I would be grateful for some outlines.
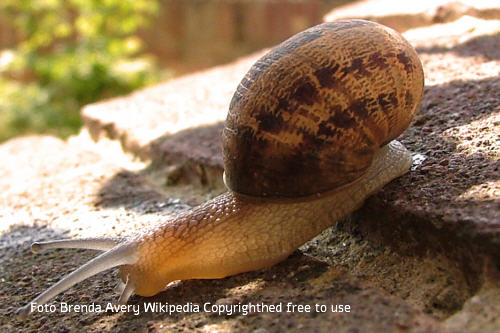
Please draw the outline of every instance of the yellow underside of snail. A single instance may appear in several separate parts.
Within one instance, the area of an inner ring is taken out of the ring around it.
[[[133,293],[145,296],[152,296],[163,290],[168,283],[176,280],[221,278],[235,274],[269,267],[283,260],[300,246],[343,217],[358,209],[367,198],[392,180],[407,172],[411,164],[411,154],[395,139],[408,125],[419,106],[423,88],[423,73],[416,52],[399,34],[378,24],[360,20],[350,20],[323,24],[305,31],[282,43],[256,63],[243,80],[233,98],[223,140],[235,140],[224,144],[225,172],[232,172],[224,178],[231,190],[203,204],[131,239],[121,242],[111,239],[64,240],[32,244],[33,252],[51,248],[74,248],[97,249],[105,252],[62,279],[37,297],[32,302],[40,305],[79,282],[107,269],[120,266],[120,275],[125,287],[119,301],[123,305]],[[305,190],[295,185],[316,172],[320,178],[326,174],[325,165],[337,172],[345,171],[346,177],[339,174],[312,182],[312,187]],[[269,97],[265,93],[273,90],[265,84],[273,74],[290,81]],[[314,52],[308,57],[309,48],[320,47],[337,49],[337,56]],[[368,87],[372,75],[377,83],[385,74],[391,83]],[[231,171],[242,163],[235,160],[243,153],[245,172]],[[290,77],[282,65],[298,61]],[[255,195],[255,182],[260,182],[265,189],[261,195]],[[338,51],[343,38],[356,43]],[[353,134],[360,123],[370,128],[361,134]],[[20,316],[26,316],[31,308],[29,304],[19,309]],[[267,176],[288,169],[293,176]],[[312,168],[297,159],[304,156],[312,160]],[[263,176],[253,169],[253,165],[266,168]],[[353,157],[359,158],[361,166],[345,159]],[[337,144],[327,135],[340,137],[341,144]],[[324,182],[334,184],[328,191],[322,188]],[[305,124],[304,116],[312,117],[312,125]],[[248,183],[242,179],[246,175],[254,180]],[[286,191],[287,182],[292,183],[290,193]],[[276,157],[266,157],[276,149]],[[377,45],[385,45],[380,51]],[[328,162],[320,161],[325,156]],[[342,70],[341,65],[350,70]]]

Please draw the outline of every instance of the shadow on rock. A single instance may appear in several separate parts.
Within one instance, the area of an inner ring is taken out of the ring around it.
[[[400,139],[412,151],[424,154],[427,158],[423,163],[408,174],[394,181],[387,189],[382,192],[384,201],[397,200],[404,211],[411,211],[430,220],[435,219],[439,220],[438,224],[446,225],[455,236],[478,237],[482,240],[488,240],[485,245],[497,253],[500,246],[500,225],[491,224],[492,221],[499,221],[500,202],[497,198],[489,196],[486,188],[485,193],[470,191],[476,188],[497,181],[500,175],[500,163],[496,157],[498,152],[496,128],[498,126],[493,119],[500,109],[500,78],[495,77],[476,81],[453,81],[448,84],[426,88],[421,110],[410,127]]]
[[[195,199],[184,196],[176,197],[177,192],[173,190],[176,186],[182,187],[188,185],[199,188],[198,191],[211,191],[217,194],[225,191],[222,179],[222,163],[221,134],[224,123],[219,122],[215,124],[190,128],[174,134],[166,134],[151,142],[150,146],[151,164],[139,172],[122,171],[110,179],[101,189],[98,194],[97,206],[108,207],[123,207],[142,213],[152,213],[164,210],[171,210],[179,212],[200,203],[200,200]]]

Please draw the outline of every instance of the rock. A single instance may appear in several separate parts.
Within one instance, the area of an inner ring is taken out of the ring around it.
[[[328,22],[330,21],[351,18],[359,18],[374,21],[388,26],[401,32],[405,31],[409,29],[439,23],[454,21],[464,15],[469,15],[486,19],[498,18],[500,15],[500,9],[496,0],[491,0],[477,1],[471,0],[460,0],[456,1],[450,0],[426,0],[407,2],[403,1],[383,0],[365,0],[363,1],[357,1],[335,9],[325,15],[324,20]]]

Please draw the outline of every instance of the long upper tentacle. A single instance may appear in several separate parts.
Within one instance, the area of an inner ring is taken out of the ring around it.
[[[119,240],[110,238],[87,238],[83,239],[66,239],[43,242],[34,242],[31,246],[31,250],[35,253],[39,252],[46,249],[70,248],[83,249],[92,249],[105,251],[109,250],[113,248],[119,244]]]

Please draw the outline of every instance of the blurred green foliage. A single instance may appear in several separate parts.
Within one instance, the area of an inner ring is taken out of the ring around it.
[[[50,133],[65,137],[78,131],[81,125],[79,110],[84,105],[101,99],[126,93],[143,86],[156,82],[160,79],[160,73],[151,58],[139,56],[143,45],[137,35],[137,31],[148,24],[158,8],[158,0],[0,0],[0,14],[11,22],[22,36],[22,41],[12,49],[0,51],[0,141],[20,134],[35,133]]]

